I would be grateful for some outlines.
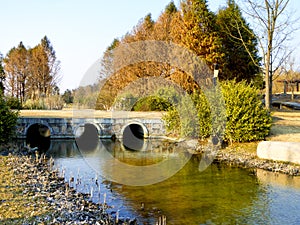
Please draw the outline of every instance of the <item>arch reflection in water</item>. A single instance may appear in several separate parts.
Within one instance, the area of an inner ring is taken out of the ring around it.
[[[27,129],[26,136],[26,144],[30,146],[32,148],[36,147],[40,150],[38,151],[46,151],[50,148],[51,142],[50,140],[51,132],[49,127],[43,124],[40,124],[36,123],[38,124],[33,124]]]
[[[76,142],[79,149],[79,150],[88,152],[90,151],[94,151],[98,146],[99,138],[99,134],[98,130],[95,125],[91,124],[85,124],[82,126],[78,127],[76,131],[75,130],[76,138]]]
[[[101,140],[99,147],[92,152],[81,152],[87,164],[97,172],[108,180],[113,181],[120,184],[124,184],[134,186],[139,186],[148,185],[160,182],[172,176],[180,170],[186,162],[190,159],[190,155],[179,149],[169,148],[169,146],[163,147],[161,145],[157,146],[153,145],[153,140],[149,141],[147,146],[147,150],[143,151],[131,151],[124,148],[120,142],[116,142],[112,144],[114,149],[108,149],[103,143],[106,141]]]

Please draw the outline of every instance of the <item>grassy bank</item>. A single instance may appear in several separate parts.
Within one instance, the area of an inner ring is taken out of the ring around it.
[[[259,142],[251,142],[249,143],[234,143],[226,148],[219,151],[217,158],[221,161],[231,165],[250,168],[259,168],[270,171],[276,172],[280,172],[291,175],[300,175],[300,167],[299,165],[287,162],[280,162],[269,160],[259,159],[256,153],[257,147]],[[268,141],[299,142],[300,146],[300,111],[292,111],[276,111],[272,112],[273,122],[272,129],[271,127],[270,135],[266,137],[267,142]]]
[[[296,142],[300,142],[300,112],[298,111],[274,111],[272,112],[273,122],[272,127],[269,136],[265,137],[267,141],[273,141]],[[230,146],[227,147],[231,150],[234,149],[238,151],[243,151],[249,153],[256,154],[256,152],[257,146],[259,142],[251,142],[249,143],[234,143]]]

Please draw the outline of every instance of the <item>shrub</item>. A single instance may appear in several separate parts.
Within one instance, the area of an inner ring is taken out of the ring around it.
[[[245,142],[250,141],[263,140],[269,133],[271,128],[272,122],[272,118],[268,110],[264,108],[261,100],[258,94],[258,90],[251,85],[247,85],[245,81],[238,83],[234,81],[227,81],[222,84],[222,91],[223,95],[226,105],[226,111],[227,121],[225,133],[225,140],[232,142]]]
[[[194,101],[198,116],[198,124],[191,118],[189,122],[183,122],[189,127],[180,128],[185,130],[183,133],[187,134],[186,130],[193,130],[199,127],[199,138],[206,138],[212,135],[222,135],[223,140],[231,142],[244,142],[260,140],[264,139],[269,134],[272,122],[271,116],[267,110],[263,106],[258,94],[258,90],[245,82],[228,81],[221,83],[221,90],[217,92],[218,88],[207,91],[205,93],[201,91],[193,93],[191,97]],[[163,118],[166,123],[166,127],[169,132],[173,132],[179,128],[181,123],[182,123],[172,108]]]
[[[0,143],[4,143],[7,142],[13,137],[18,117],[18,112],[16,111],[12,111],[5,100],[4,101],[4,97],[0,94]]]
[[[11,109],[18,109],[16,110],[22,109],[22,105],[18,98],[14,97],[6,97],[6,102],[7,106]]]
[[[148,96],[144,98],[143,98],[136,102],[136,103],[133,107],[133,111],[164,111],[168,110],[171,105],[171,104],[164,99],[158,96]]]
[[[174,89],[168,88],[167,92],[164,93],[167,95],[169,100],[171,104],[166,114],[164,114],[162,118],[165,122],[167,132],[171,133],[173,135],[180,135],[184,137],[194,137],[198,136],[199,132],[199,126],[196,126],[198,118],[197,117],[197,113],[193,97],[189,95],[178,92]]]
[[[41,100],[35,100],[30,99],[26,100],[23,104],[23,109],[31,109],[29,110],[38,109],[45,109],[45,105],[43,101]]]
[[[64,103],[62,97],[59,95],[53,95],[45,98],[41,98],[36,100],[29,99],[23,104],[23,108],[33,110],[33,109],[38,110],[59,110],[63,108]]]

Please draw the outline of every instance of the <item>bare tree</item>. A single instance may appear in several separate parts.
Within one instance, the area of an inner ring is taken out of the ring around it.
[[[272,84],[274,71],[277,71],[284,61],[293,53],[289,45],[290,41],[296,29],[293,25],[297,24],[295,19],[293,17],[294,13],[289,8],[290,0],[241,0],[244,4],[245,8],[242,8],[244,12],[253,19],[253,29],[256,33],[263,61],[261,68],[265,76],[265,102],[266,108],[270,109],[272,104]]]

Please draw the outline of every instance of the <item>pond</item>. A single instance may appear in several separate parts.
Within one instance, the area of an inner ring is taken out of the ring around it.
[[[118,213],[123,217],[136,217],[140,224],[155,224],[159,216],[164,215],[167,219],[167,224],[300,224],[300,178],[266,172],[260,170],[256,171],[245,169],[230,167],[222,164],[214,163],[203,171],[198,171],[201,156],[192,156],[176,145],[161,141],[151,141],[140,151],[127,150],[121,143],[108,140],[101,140],[94,149],[79,150],[75,141],[65,141],[52,141],[51,146],[47,153],[55,159],[55,166],[65,177],[66,182],[70,182],[79,192],[92,193],[91,199],[95,202],[105,202],[112,207],[108,210],[113,214]],[[115,167],[114,157],[117,161],[134,167],[150,168],[150,172],[142,173],[145,178],[120,167]],[[158,179],[158,183],[148,179],[151,175],[151,168],[156,165],[169,160],[175,163],[163,165],[164,170],[169,170],[167,177],[163,170],[160,174],[153,170],[154,176]],[[128,184],[128,180],[137,178],[146,184],[138,183]],[[103,154],[104,150],[113,157],[105,158]],[[114,182],[110,180],[122,181],[123,178],[125,182]]]

